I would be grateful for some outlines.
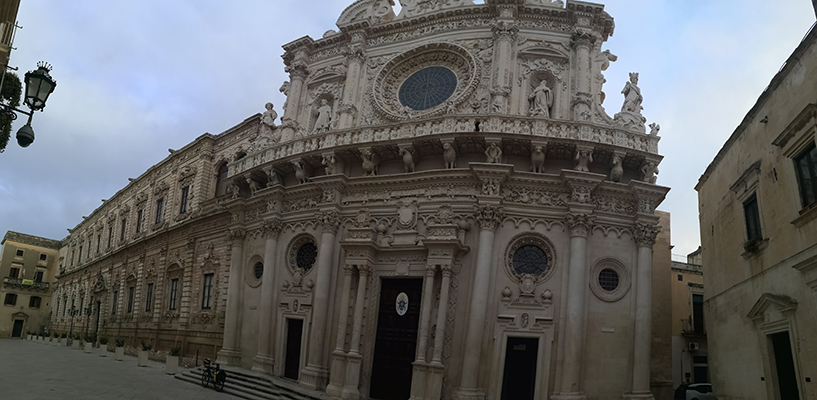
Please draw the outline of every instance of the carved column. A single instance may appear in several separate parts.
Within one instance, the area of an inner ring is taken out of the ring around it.
[[[431,311],[432,303],[434,295],[433,290],[436,271],[436,264],[430,262],[426,267],[426,273],[424,279],[421,308],[421,316],[418,335],[418,340],[416,360],[413,364],[412,384],[411,391],[410,400],[419,400],[425,398],[426,377],[426,373],[428,366],[426,359]]]
[[[637,246],[636,294],[636,309],[633,354],[633,372],[632,391],[624,398],[652,399],[653,396],[650,391],[650,371],[652,332],[652,269],[653,263],[652,254],[657,235],[662,229],[653,223],[638,221],[635,225],[635,239]]]
[[[344,265],[344,278],[340,308],[339,324],[335,350],[333,352],[333,359],[330,374],[330,381],[326,389],[327,394],[336,397],[340,397],[343,388],[346,366],[346,360],[345,341],[347,326],[349,301],[351,292],[351,284],[354,265]]]
[[[451,276],[453,271],[452,265],[441,265],[442,277],[442,283],[440,293],[440,297],[436,324],[434,348],[432,360],[431,364],[442,366],[442,357],[444,333],[447,316],[447,310]]]
[[[227,305],[223,343],[222,349],[218,353],[217,362],[228,365],[240,365],[241,361],[241,355],[238,340],[240,304],[241,300],[241,283],[243,279],[243,249],[246,233],[243,229],[237,228],[228,230],[228,239],[232,244],[227,299]]]
[[[340,106],[340,118],[339,129],[351,127],[353,123],[358,111],[355,105],[357,103],[358,91],[360,84],[361,71],[365,61],[365,53],[363,49],[365,38],[365,34],[359,30],[350,34],[352,41],[349,51],[346,58],[347,70],[343,96]]]
[[[300,384],[313,390],[323,390],[327,383],[328,371],[323,361],[324,343],[326,339],[326,332],[332,265],[336,235],[340,221],[340,214],[334,210],[325,210],[316,216],[323,229],[318,255],[317,266],[317,274],[313,298],[312,317],[307,360],[307,364],[301,374]]]
[[[271,220],[264,223],[262,231],[265,238],[264,261],[264,270],[262,274],[261,297],[259,308],[258,346],[252,369],[252,371],[273,374],[274,356],[270,343],[272,336],[272,324],[275,319],[273,315],[275,311],[274,303],[275,287],[274,275],[278,268],[276,261],[277,257],[276,252],[278,244],[278,238],[283,226],[280,220]]]
[[[359,274],[351,340],[350,349],[347,356],[347,360],[345,384],[342,393],[341,398],[355,400],[360,397],[360,393],[358,389],[362,357],[360,353],[360,341],[361,335],[364,303],[367,281],[371,271],[367,265],[358,265],[358,272]]]
[[[501,223],[504,216],[504,208],[498,205],[486,204],[473,206],[475,217],[480,227],[478,243],[477,265],[474,270],[474,283],[471,289],[472,296],[465,341],[465,351],[460,385],[455,394],[455,399],[484,399],[484,391],[478,387],[479,368],[482,363],[481,354],[490,284],[491,269],[495,231]]]
[[[590,51],[596,40],[596,36],[593,32],[579,28],[573,34],[572,43],[576,56],[577,69],[578,71],[576,79],[575,94],[572,104],[573,108],[573,117],[575,120],[586,121],[590,119],[591,108],[592,104],[591,85]]]
[[[290,74],[290,84],[283,116],[281,119],[282,126],[280,127],[285,130],[282,134],[282,141],[287,141],[293,139],[295,133],[299,128],[298,122],[300,114],[301,99],[305,79],[308,75],[308,69],[306,63],[300,60],[301,55],[296,55],[296,60],[286,67],[285,71]]]
[[[494,37],[494,64],[492,76],[493,87],[492,92],[493,98],[491,107],[491,111],[495,113],[504,113],[508,112],[508,100],[511,89],[511,78],[513,58],[513,47],[519,30],[517,24],[510,15],[511,19],[505,19],[494,21],[492,25],[492,29]]]

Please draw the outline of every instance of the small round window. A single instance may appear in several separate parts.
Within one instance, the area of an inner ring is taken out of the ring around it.
[[[548,257],[544,250],[535,245],[529,244],[519,247],[514,253],[512,263],[514,271],[519,275],[530,274],[536,276],[542,275],[548,268]]]
[[[611,292],[618,288],[619,284],[619,274],[614,270],[610,268],[606,268],[599,272],[598,278],[599,284],[605,291]]]
[[[402,105],[417,111],[427,110],[443,103],[453,95],[457,87],[457,78],[453,71],[445,67],[439,66],[428,67],[416,72],[403,82],[399,90],[399,100]]]
[[[296,261],[297,267],[302,269],[305,271],[309,271],[314,265],[316,261],[317,257],[317,248],[314,243],[308,242],[301,245],[297,252]]]
[[[263,273],[263,263],[259,262],[257,262],[254,266],[254,274],[256,279],[260,279],[262,277]]]

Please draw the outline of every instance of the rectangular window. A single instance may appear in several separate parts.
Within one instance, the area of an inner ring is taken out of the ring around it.
[[[752,195],[749,199],[744,202],[744,210],[746,222],[747,233],[747,237],[749,241],[757,240],[761,240],[762,238],[758,204],[756,195]]]
[[[79,249],[78,263],[81,263],[82,261],[81,256],[82,258],[83,246],[80,246]]]
[[[9,278],[15,279],[18,278],[20,269],[12,267],[11,269],[10,267]]]
[[[214,275],[213,273],[209,273],[204,275],[202,301],[202,309],[207,310],[211,309],[211,300],[213,279]]]
[[[181,196],[180,209],[180,214],[182,214],[186,213],[189,193],[189,186],[185,186],[182,190]]]
[[[704,334],[704,327],[703,304],[703,295],[697,294],[693,294],[693,329],[696,334]]]
[[[143,210],[139,209],[137,213],[136,229],[136,233],[139,233],[141,230],[141,226],[143,214]]]
[[[677,280],[679,281],[683,281],[683,276],[680,274],[677,275]]]
[[[169,306],[169,310],[176,310],[177,297],[178,289],[178,283],[179,279],[173,279],[171,280],[170,291]]]
[[[150,282],[147,286],[146,302],[145,311],[151,311],[152,304],[153,298],[152,300],[153,294],[153,290],[154,284]]]
[[[97,239],[97,243],[96,250],[97,248],[97,253],[98,255],[101,251],[101,233],[99,233]]]
[[[16,250],[16,257],[23,257],[24,253],[24,250],[18,250],[20,249]]]
[[[116,315],[116,311],[118,302],[118,291],[115,290],[113,293],[113,298],[111,310],[111,315]]]
[[[42,261],[46,261],[47,257],[47,255],[45,254],[40,254],[40,258],[38,258]]]
[[[7,293],[5,297],[5,299],[4,304],[12,306],[16,305],[17,297],[17,295],[12,293]]]
[[[108,239],[107,243],[107,247],[110,249],[111,245],[112,245],[112,241],[113,227],[111,226],[109,226]]]
[[[41,304],[41,297],[33,296],[30,297],[29,307],[32,308],[39,308]]]
[[[34,281],[37,282],[42,282],[44,275],[44,271],[42,270],[38,270],[35,272]]]
[[[129,293],[128,296],[128,300],[127,313],[131,313],[133,308],[134,294],[134,287],[129,287],[128,289]]]
[[[92,254],[92,243],[91,238],[89,238],[88,245],[87,258],[90,259]]]
[[[155,223],[158,224],[162,221],[163,205],[163,198],[161,198],[157,200],[156,205],[156,210]]]
[[[802,206],[807,207],[817,202],[817,147],[813,144],[794,159],[798,177]]]
[[[125,237],[125,232],[127,220],[126,219],[122,219],[121,228],[120,241],[124,241]]]
[[[71,261],[71,266],[75,265],[74,264],[75,258],[75,252],[76,251],[72,250]]]

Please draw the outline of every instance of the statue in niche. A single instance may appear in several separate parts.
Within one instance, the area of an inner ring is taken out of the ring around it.
[[[589,172],[588,164],[593,162],[592,152],[588,150],[580,150],[576,152],[575,160],[575,165],[574,170],[584,172]]]
[[[553,94],[551,90],[547,85],[547,81],[543,79],[535,89],[534,89],[529,98],[531,104],[530,109],[531,115],[536,116],[540,116],[546,118],[550,118],[551,115],[550,110],[553,104]]]
[[[401,155],[403,160],[405,173],[415,172],[415,164],[413,158],[412,152],[407,148],[400,148],[399,154]]]
[[[320,133],[329,131],[331,127],[331,120],[332,108],[328,103],[327,99],[321,99],[320,105],[316,111],[317,115],[318,115],[314,126],[313,133]]]
[[[533,150],[531,154],[531,171],[537,173],[542,173],[545,160],[545,154],[543,150],[543,146],[539,145],[535,145]]]
[[[323,155],[322,163],[325,167],[326,176],[327,175],[332,175],[334,174],[335,164],[335,159],[334,155],[328,154],[327,155]]]
[[[502,163],[502,151],[499,146],[495,143],[490,143],[486,149],[485,153],[486,157],[486,163]]]
[[[640,114],[643,109],[642,105],[643,97],[638,86],[637,86],[639,73],[629,73],[630,81],[626,83],[624,88],[621,93],[624,94],[625,98],[621,111],[624,112],[630,112]]]
[[[274,105],[268,102],[265,106],[266,110],[260,117],[260,132],[256,146],[259,148],[263,148],[268,146],[271,144],[280,142],[281,134],[278,128],[275,124],[275,120],[278,118],[278,114],[274,109]]]
[[[457,155],[456,151],[450,143],[443,143],[443,156],[446,168],[451,169],[456,168],[456,161]]]
[[[649,136],[657,136],[660,129],[660,125],[656,123],[652,123],[648,126],[650,127],[650,131]]]
[[[617,155],[613,155],[612,166],[610,174],[610,179],[614,182],[620,182],[623,176],[623,168],[621,158]]]
[[[653,162],[647,162],[642,166],[641,171],[643,175],[642,181],[653,184],[655,184],[657,180],[657,176],[656,176],[659,172],[657,165]]]

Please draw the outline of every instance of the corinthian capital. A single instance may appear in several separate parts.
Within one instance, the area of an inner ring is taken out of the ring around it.
[[[234,229],[229,229],[227,234],[228,240],[232,242],[233,245],[241,245],[246,237],[247,234],[245,230],[240,228],[236,228]]]
[[[634,239],[639,247],[645,246],[646,247],[651,247],[655,244],[657,235],[661,231],[661,227],[657,225],[650,223],[640,222],[636,222],[634,229]]]
[[[329,211],[319,212],[316,216],[318,221],[321,225],[324,232],[335,234],[337,233],[338,228],[340,221],[340,216],[338,212],[333,210],[334,211]]]
[[[596,41],[598,39],[597,36],[594,32],[583,29],[577,29],[573,32],[572,39],[572,45],[574,48],[585,47],[591,47]]]
[[[519,30],[518,22],[514,21],[493,21],[491,25],[495,40],[505,40],[511,42],[515,40]]]
[[[272,239],[276,239],[282,230],[283,226],[282,222],[276,219],[274,220],[265,221],[262,227],[262,233],[264,237]]]
[[[593,225],[594,216],[582,213],[572,213],[568,212],[565,216],[565,220],[571,233],[571,237],[587,237]]]
[[[504,209],[502,206],[492,205],[474,205],[474,215],[477,222],[482,229],[486,229],[495,230],[501,223],[504,217]]]

